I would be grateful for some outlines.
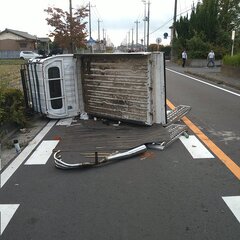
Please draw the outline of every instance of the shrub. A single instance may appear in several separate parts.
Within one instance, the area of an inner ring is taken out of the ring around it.
[[[230,56],[228,55],[224,56],[223,60],[223,64],[226,65],[234,66],[236,67],[240,67],[240,54],[236,54],[238,55]]]
[[[5,88],[2,86],[0,86],[0,121],[2,124],[7,123],[15,123],[19,125],[20,127],[24,127],[26,125],[27,121],[25,115],[24,99],[23,94],[19,89],[13,89]]]
[[[4,119],[4,97],[3,88],[0,84],[0,123],[2,123]]]
[[[188,54],[189,58],[206,58],[207,55],[210,48],[209,43],[203,41],[200,37],[196,36],[195,36],[189,40],[187,40],[187,44]]]

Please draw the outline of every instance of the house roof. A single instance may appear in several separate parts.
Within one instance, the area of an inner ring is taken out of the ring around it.
[[[49,42],[51,40],[48,38],[39,38],[37,39],[41,42]]]
[[[7,33],[12,33],[14,34],[22,37],[28,39],[36,40],[36,36],[30,35],[29,33],[21,31],[9,29],[7,27],[4,31],[0,32],[0,34]]]
[[[0,31],[0,34],[7,33],[11,33],[22,37],[26,39],[36,40],[36,39],[41,42],[49,42],[50,40],[49,38],[45,37],[40,37],[40,38],[35,35],[35,36],[30,34],[26,32],[15,30],[6,28],[4,31]]]

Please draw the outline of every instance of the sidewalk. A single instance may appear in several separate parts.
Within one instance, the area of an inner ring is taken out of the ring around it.
[[[184,73],[192,75],[197,77],[204,78],[211,81],[216,83],[220,85],[223,85],[231,87],[235,89],[240,90],[240,76],[239,78],[235,78],[227,76],[222,73],[221,72],[221,67],[215,67],[211,68],[203,67],[188,67],[183,68],[175,63],[173,63],[169,61],[169,62],[166,63],[166,66],[170,68],[178,71]]]

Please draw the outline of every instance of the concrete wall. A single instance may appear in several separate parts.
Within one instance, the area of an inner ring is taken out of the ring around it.
[[[240,67],[236,67],[232,66],[222,65],[221,70],[221,72],[225,75],[230,77],[234,77],[235,79],[235,77],[239,78],[240,81]]]
[[[206,67],[208,62],[207,59],[188,59],[187,62],[187,66],[194,67]],[[215,66],[221,66],[222,64],[222,60],[216,60],[215,62]]]

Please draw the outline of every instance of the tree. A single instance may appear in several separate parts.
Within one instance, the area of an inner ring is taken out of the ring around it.
[[[218,14],[218,1],[216,0],[203,0],[203,4],[198,4],[195,11],[192,11],[189,22],[189,28],[191,33],[191,37],[194,37],[196,34],[201,35],[203,41],[209,41],[211,42],[215,40],[218,32],[219,31]]]
[[[239,50],[240,42],[239,34],[237,34],[240,30],[240,7],[239,0],[203,0],[202,3],[198,3],[196,9],[192,11],[189,20],[188,16],[182,17],[177,21],[175,26],[178,34],[178,39],[172,43],[175,50],[177,46],[179,50],[179,57],[181,49],[187,48],[189,56],[201,57],[207,54],[208,48],[214,49],[218,57],[221,57],[227,53],[229,53],[231,49],[231,36],[232,30],[236,30],[236,33],[235,45]]]
[[[76,9],[72,17],[69,12],[63,10],[59,8],[54,8],[48,7],[50,8],[43,10],[50,16],[46,20],[48,24],[55,29],[50,33],[49,37],[54,37],[54,40],[59,47],[66,49],[70,52],[74,49],[78,48],[82,48],[86,47],[86,41],[87,33],[86,26],[87,22],[83,20],[88,16],[88,12],[87,7],[83,7]]]
[[[219,0],[219,21],[222,28],[224,32],[230,32],[235,29],[236,30],[240,30],[240,5],[239,0]]]
[[[231,48],[232,43],[231,39],[232,31],[235,30],[238,32],[240,31],[240,5],[239,0],[219,0],[218,9],[219,16],[218,19],[220,27],[219,34],[216,40],[216,44],[226,48],[228,49],[229,53]],[[239,47],[239,38],[237,38],[236,41],[236,47]],[[238,36],[236,37],[239,37],[239,33]]]
[[[179,21],[176,22],[176,31],[178,38],[178,40],[181,44],[183,49],[186,48],[186,40],[190,38],[190,28],[189,30],[190,25],[189,23],[188,16],[184,17],[180,17]]]

